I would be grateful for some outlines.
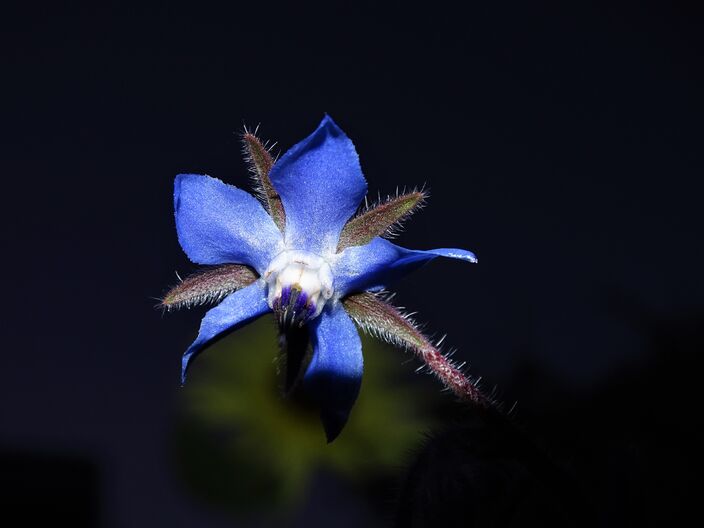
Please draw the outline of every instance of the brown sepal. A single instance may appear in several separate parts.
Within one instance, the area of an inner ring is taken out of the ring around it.
[[[175,309],[185,307],[189,308],[198,305],[218,302],[231,293],[248,285],[257,280],[258,276],[251,268],[243,265],[227,264],[197,272],[190,276],[168,291],[160,303],[161,307],[169,311]]]
[[[338,243],[337,252],[341,251],[348,247],[367,244],[374,238],[378,236],[393,236],[394,227],[397,227],[415,211],[421,207],[426,198],[426,194],[422,191],[415,191],[391,198],[365,211],[349,220],[342,230]]]
[[[280,197],[273,186],[270,179],[269,174],[275,162],[268,148],[252,133],[246,130],[242,137],[244,148],[244,155],[246,160],[255,179],[256,191],[278,228],[283,234],[285,227],[285,214],[282,202]]]

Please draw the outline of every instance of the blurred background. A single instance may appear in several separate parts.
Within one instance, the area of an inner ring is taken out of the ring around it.
[[[339,2],[282,5],[232,2],[218,7],[172,2],[126,6],[38,3],[4,8],[0,18],[2,69],[2,382],[0,386],[0,504],[5,515],[21,514],[20,527],[70,521],[74,527],[379,526],[394,524],[428,526],[450,474],[461,473],[447,499],[451,513],[496,505],[476,526],[502,526],[507,510],[529,521],[533,505],[560,504],[587,523],[606,527],[677,521],[695,509],[693,463],[699,450],[697,399],[704,341],[704,297],[702,235],[702,10],[695,2],[507,3],[469,5]],[[266,318],[203,353],[185,390],[179,387],[180,356],[195,336],[204,309],[165,315],[155,308],[157,297],[193,268],[179,248],[173,223],[172,180],[180,172],[205,173],[246,189],[249,182],[238,144],[243,125],[253,126],[281,152],[312,132],[326,111],[355,142],[372,196],[424,184],[432,194],[428,206],[408,223],[398,242],[413,248],[460,247],[476,251],[480,265],[436,260],[397,285],[397,299],[456,351],[456,358],[510,409],[517,433],[485,422],[456,404],[431,377],[413,372],[418,365],[411,355],[365,340],[365,375],[360,401],[340,439],[328,446],[314,413],[291,405],[277,396],[275,325]]]

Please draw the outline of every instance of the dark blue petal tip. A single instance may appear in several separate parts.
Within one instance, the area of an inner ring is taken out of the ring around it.
[[[327,442],[331,443],[337,438],[348,421],[349,413],[327,409],[321,409],[321,420],[325,433]]]

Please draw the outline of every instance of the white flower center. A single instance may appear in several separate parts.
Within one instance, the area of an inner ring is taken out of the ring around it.
[[[300,326],[321,313],[326,303],[333,295],[333,281],[331,269],[327,262],[321,257],[312,253],[301,251],[289,250],[281,253],[272,261],[263,276],[268,286],[268,303],[279,319],[280,323],[284,326]]]

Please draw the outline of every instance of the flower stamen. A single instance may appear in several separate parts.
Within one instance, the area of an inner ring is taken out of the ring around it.
[[[311,319],[317,317],[322,311],[326,303],[333,296],[332,273],[328,264],[323,258],[312,253],[301,251],[285,251],[274,259],[264,275],[268,288],[268,301],[269,305],[275,313],[282,327],[287,328],[294,326],[300,327]]]

